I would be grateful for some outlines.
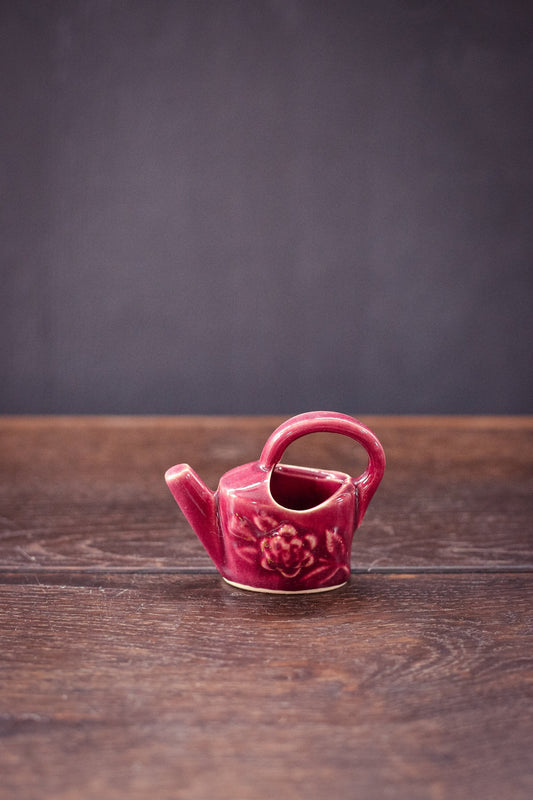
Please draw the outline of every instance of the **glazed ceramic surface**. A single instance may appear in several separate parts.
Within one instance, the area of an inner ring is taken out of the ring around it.
[[[277,428],[267,440],[259,460],[233,469],[222,476],[216,493],[211,492],[187,464],[180,464],[168,470],[165,476],[168,487],[222,576],[233,585],[252,590],[284,593],[324,591],[343,585],[349,579],[352,538],[383,475],[385,464],[384,452],[376,436],[358,420],[343,414],[321,411],[302,414],[290,419]],[[356,479],[343,473],[278,464],[284,451],[292,441],[312,432],[332,432],[347,435],[364,446],[370,458],[365,472]]]

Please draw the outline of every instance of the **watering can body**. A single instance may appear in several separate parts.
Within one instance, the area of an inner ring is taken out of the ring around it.
[[[317,592],[337,588],[349,579],[352,538],[383,475],[385,459],[382,447],[373,433],[356,419],[333,412],[310,412],[292,418],[277,428],[268,440],[258,461],[236,467],[222,476],[217,491],[212,493],[186,463],[168,469],[165,477],[170,490],[224,579],[239,588],[281,593]],[[280,464],[279,460],[288,444],[301,436],[318,431],[335,432],[350,436],[364,446],[369,456],[368,469],[356,480],[345,473]]]

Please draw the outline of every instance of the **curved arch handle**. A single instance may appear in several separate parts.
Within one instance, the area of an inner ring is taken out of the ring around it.
[[[281,424],[271,435],[265,444],[259,462],[261,467],[267,471],[272,470],[281,458],[286,448],[295,440],[310,433],[319,432],[338,433],[352,438],[364,447],[369,457],[367,468],[358,478],[351,478],[358,492],[358,504],[357,525],[361,522],[369,503],[383,476],[385,465],[385,455],[381,444],[375,435],[360,421],[347,415],[335,412],[319,411],[317,412],[308,412],[295,416]]]

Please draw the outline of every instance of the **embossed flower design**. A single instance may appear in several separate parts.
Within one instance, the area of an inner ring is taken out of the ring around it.
[[[260,545],[261,555],[261,564],[265,569],[277,571],[285,577],[290,578],[297,576],[302,570],[315,564],[315,557],[314,550],[317,544],[317,538],[311,534],[300,535],[294,526],[287,523],[284,523],[261,539]]]

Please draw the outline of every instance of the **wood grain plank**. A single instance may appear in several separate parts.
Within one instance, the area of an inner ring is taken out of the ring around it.
[[[96,576],[55,574],[3,576],[0,586],[1,673],[0,754],[0,797],[55,800],[146,797],[233,800],[353,798],[444,798],[529,799],[533,785],[531,766],[531,593],[533,575],[390,576],[358,575],[346,588],[327,595],[288,597],[257,595],[230,588],[215,576]]]
[[[226,469],[258,457],[262,444],[281,418],[134,418],[116,417],[80,418],[7,418],[0,418],[0,568],[37,569],[210,569],[212,564],[171,498],[163,482],[164,469],[181,460],[189,461],[213,489]],[[353,569],[401,569],[447,567],[532,567],[531,532],[533,524],[533,418],[403,418],[369,417],[364,419],[382,439],[388,460],[385,478],[354,541]],[[286,460],[358,473],[364,463],[359,448],[344,437],[315,434],[293,444]]]

